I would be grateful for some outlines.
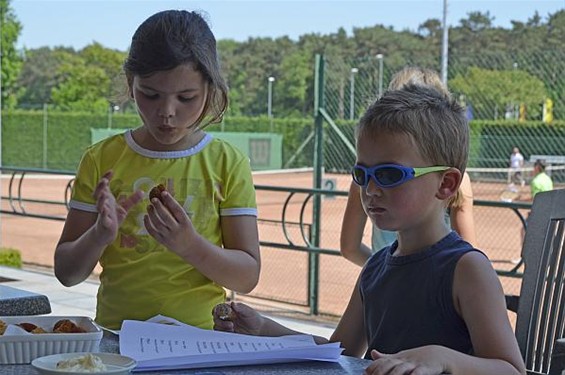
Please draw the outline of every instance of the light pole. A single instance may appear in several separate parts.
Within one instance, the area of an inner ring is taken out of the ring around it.
[[[447,88],[448,73],[447,75],[448,65],[448,27],[447,23],[448,5],[448,0],[443,0],[443,18],[442,27],[443,31],[442,36],[441,62],[441,78],[443,83]]]
[[[270,127],[270,132],[274,131],[273,130],[272,113],[272,87],[274,80],[275,82],[275,77],[271,76],[269,77],[268,78],[268,99],[267,108],[269,121]]]
[[[350,83],[350,117],[349,115],[350,120],[354,120],[354,116],[355,108],[354,110],[355,102],[355,92],[354,94],[355,88],[355,74],[359,72],[358,68],[351,68]]]
[[[376,56],[377,61],[378,59],[379,64],[379,68],[378,85],[378,98],[382,97],[383,91],[383,54],[378,53]]]

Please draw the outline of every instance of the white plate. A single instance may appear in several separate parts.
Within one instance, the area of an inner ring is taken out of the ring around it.
[[[60,354],[46,356],[34,359],[31,363],[34,368],[40,373],[46,375],[83,375],[89,373],[81,372],[71,372],[56,368],[57,362],[85,355],[86,353],[66,353]],[[124,375],[129,373],[137,364],[135,360],[129,357],[110,353],[90,353],[97,356],[98,356],[106,366],[108,370],[101,372],[93,372],[89,374],[108,375]]]

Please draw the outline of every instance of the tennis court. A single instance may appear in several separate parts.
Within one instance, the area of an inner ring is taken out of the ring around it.
[[[308,257],[306,253],[283,249],[262,247],[263,268],[260,283],[250,296],[261,297],[265,301],[273,299],[296,305],[296,310],[307,311],[308,295]],[[63,225],[61,221],[2,214],[0,221],[3,247],[20,249],[24,263],[44,267],[52,267],[54,249]],[[510,209],[487,207],[475,207],[475,220],[477,229],[478,247],[485,251],[498,269],[508,269],[514,266],[514,261],[519,258],[521,246],[521,223],[517,215]],[[321,254],[319,273],[319,312],[331,316],[339,315],[345,307],[360,269],[339,256]],[[259,232],[261,241],[286,243],[285,234],[281,226],[265,220],[280,221],[285,200],[289,197],[288,193],[267,191],[258,189],[257,196],[260,224]],[[38,201],[64,201],[66,186],[71,176],[26,176],[21,185],[22,197]],[[320,244],[322,248],[338,250],[341,219],[346,203],[346,197],[322,198],[322,215]],[[296,171],[255,173],[254,178],[255,185],[264,185],[299,188],[309,188],[313,186],[313,176],[310,170]],[[60,205],[31,202],[10,201],[3,199],[2,209],[14,209],[37,215],[66,215],[65,207]],[[301,219],[301,211],[305,223],[311,223],[312,200],[304,204],[306,194],[296,194],[289,200],[284,221],[298,223]],[[474,181],[473,186],[475,200],[498,200],[501,192],[506,189],[506,182]],[[333,181],[336,190],[347,191],[350,183],[350,176],[340,174],[326,174],[323,179]],[[296,245],[304,246],[303,234],[297,225],[290,225],[287,229],[287,236]],[[520,280],[504,278],[503,282],[506,292],[518,292]],[[8,196],[9,182],[5,177],[2,182],[3,197]],[[365,238],[366,243],[370,243],[370,227],[368,223]],[[12,184],[13,195],[17,186]]]

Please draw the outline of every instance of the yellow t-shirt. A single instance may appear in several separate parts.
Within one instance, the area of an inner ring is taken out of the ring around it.
[[[157,314],[167,315],[191,325],[203,328],[213,328],[211,312],[213,306],[225,300],[225,289],[204,276],[195,268],[159,243],[147,233],[142,220],[148,204],[148,193],[153,186],[162,183],[187,212],[197,232],[214,244],[222,247],[222,238],[220,222],[222,216],[257,215],[256,201],[249,160],[244,154],[227,142],[214,138],[208,134],[195,146],[187,150],[160,152],[144,149],[135,143],[130,130],[90,146],[82,157],[74,185],[70,208],[97,213],[92,193],[103,173],[111,169],[115,172],[109,186],[116,198],[129,196],[136,190],[146,191],[146,199],[133,207],[120,228],[116,240],[106,248],[100,260],[102,269],[97,299],[96,322],[109,328],[119,329],[123,319],[145,320]]]

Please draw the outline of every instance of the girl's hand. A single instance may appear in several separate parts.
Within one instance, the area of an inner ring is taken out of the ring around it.
[[[214,323],[214,330],[221,331],[232,332],[250,335],[259,336],[261,332],[261,328],[263,324],[263,318],[257,311],[245,304],[241,303],[231,302],[230,306],[232,309],[232,313],[229,320],[222,319],[218,310],[219,305],[215,306],[212,312]]]
[[[441,362],[440,358],[441,354],[437,347],[433,346],[427,346],[418,348],[406,350],[393,354],[385,354],[381,353],[376,350],[371,350],[371,356],[373,361],[367,368],[363,374],[382,375],[380,374],[395,375],[413,374],[424,375],[438,375],[446,372],[446,368]]]
[[[117,202],[109,187],[110,181],[113,175],[113,171],[107,171],[102,177],[98,183],[93,194],[96,201],[96,205],[98,214],[95,226],[95,230],[97,234],[97,238],[101,240],[104,244],[108,244],[114,241],[117,235],[118,229],[126,217],[130,209],[135,205],[141,201],[144,194],[140,191],[135,192],[128,197]]]
[[[189,261],[198,254],[195,250],[199,246],[192,246],[193,243],[200,238],[199,234],[195,230],[189,217],[181,205],[172,197],[168,191],[163,191],[160,198],[153,198],[148,206],[147,213],[144,217],[144,223],[148,233],[160,243],[178,255]],[[191,252],[186,250],[191,248]]]

